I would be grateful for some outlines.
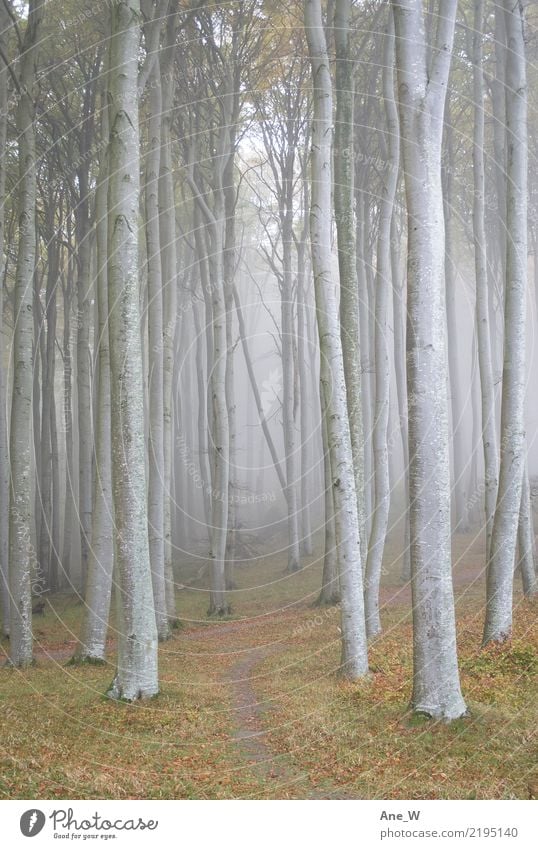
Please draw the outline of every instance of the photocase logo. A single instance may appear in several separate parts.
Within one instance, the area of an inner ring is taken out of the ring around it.
[[[44,826],[46,819],[44,814],[41,810],[35,809],[30,809],[22,814],[20,821],[20,828],[23,835],[27,837],[33,837],[40,833]]]

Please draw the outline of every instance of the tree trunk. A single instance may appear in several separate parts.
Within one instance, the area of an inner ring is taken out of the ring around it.
[[[61,563],[62,569],[62,580],[64,584],[69,576],[69,582],[76,586],[80,586],[80,576],[77,562],[77,574],[75,578],[75,555],[73,533],[73,528],[77,507],[77,473],[74,458],[72,379],[73,366],[71,340],[71,305],[72,289],[70,283],[64,288],[63,299],[63,424],[65,436],[65,452],[66,456],[65,477],[65,499]],[[70,269],[68,267],[68,278]]]
[[[455,26],[456,0],[440,0],[435,6],[440,19],[430,67],[426,66],[426,37],[421,0],[392,0],[396,33],[396,58],[408,221],[407,373],[409,417],[411,557],[412,573],[414,679],[412,705],[414,710],[437,719],[451,720],[465,714],[466,707],[461,694],[458,671],[451,560],[450,517],[450,486],[444,270],[445,241],[441,176],[442,120]]]
[[[45,345],[45,324],[40,294],[42,287],[42,274],[36,263],[33,279],[34,292],[33,297],[33,375],[32,398],[32,430],[34,454],[34,461],[32,471],[33,480],[34,514],[33,520],[34,536],[31,541],[36,551],[39,544],[42,517],[41,510],[40,485],[42,446],[41,448],[41,385],[46,382],[46,376],[44,370],[46,364]],[[37,240],[35,254],[38,259],[38,242]],[[45,581],[40,580],[43,589]],[[40,571],[40,579],[44,577]]]
[[[527,88],[524,37],[524,16],[522,3],[504,0],[504,20],[509,48],[506,52],[506,135],[508,151],[506,177],[506,269],[504,323],[504,341],[499,484],[492,531],[490,556],[487,573],[486,612],[483,643],[504,642],[511,635],[512,621],[513,574],[526,454],[525,433],[525,344],[527,272]]]
[[[527,465],[525,463],[518,528],[518,560],[517,565],[521,573],[524,596],[529,597],[535,596],[538,591],[538,584],[535,563],[535,554],[534,531],[528,471]]]
[[[48,264],[45,302],[46,332],[46,341],[44,337],[44,321],[41,329],[41,333],[44,349],[44,358],[42,362],[42,376],[41,455],[41,465],[38,484],[41,519],[38,543],[39,567],[49,589],[53,590],[57,589],[57,565],[52,544],[52,526],[53,522],[52,505],[52,452],[51,429],[52,410],[54,402],[56,329],[56,290],[59,273],[59,245],[54,233],[54,217],[56,209],[47,210],[47,221]]]
[[[172,526],[171,514],[172,498],[171,473],[174,455],[173,440],[173,391],[174,342],[177,320],[176,224],[174,186],[172,167],[171,114],[174,90],[173,55],[176,31],[175,22],[169,12],[166,47],[161,56],[162,99],[163,113],[162,117],[159,192],[159,209],[160,241],[162,262],[163,336],[163,405],[164,427],[163,435],[164,447],[164,561],[166,592],[166,604],[169,622],[173,628],[177,623],[177,617],[173,563]]]
[[[322,386],[320,386],[320,394],[322,401],[322,424],[324,477],[325,485],[324,492],[325,498],[324,503],[325,507],[324,524],[324,554],[321,590],[317,601],[317,605],[326,605],[330,606],[339,603],[340,599],[338,576],[338,562],[336,540],[334,507],[333,480],[330,459],[330,447],[328,442],[326,405]]]
[[[408,582],[411,577],[409,511],[409,466],[407,396],[405,365],[405,293],[404,281],[400,282],[399,256],[397,251],[398,239],[394,214],[391,229],[391,252],[393,299],[394,349],[396,388],[398,402],[399,422],[402,444],[404,491],[403,508],[404,534],[401,573],[401,580]]]
[[[198,302],[193,298],[191,304],[194,322],[196,353],[196,376],[198,393],[198,460],[200,469],[204,514],[209,537],[211,537],[211,473],[209,455],[210,412],[208,403],[209,371],[213,358],[213,346],[211,330],[212,322],[212,315],[210,297],[210,288],[205,248],[199,211],[195,205],[193,213],[194,217],[196,259],[204,301],[204,317],[200,319]],[[204,347],[205,349],[205,370],[204,367]]]
[[[360,311],[356,253],[356,235],[354,217],[354,64],[351,57],[350,30],[351,0],[340,0],[335,4],[334,31],[336,54],[336,102],[334,168],[334,207],[337,230],[338,262],[340,277],[340,315],[341,335],[354,471],[361,544],[361,562],[366,563],[367,533],[366,518],[367,512],[365,504],[363,411],[361,392],[361,371],[356,367],[360,359],[359,338],[359,319]]]
[[[308,374],[307,359],[308,338],[305,291],[306,273],[306,245],[308,222],[308,212],[305,207],[305,229],[298,246],[297,255],[297,330],[300,418],[301,460],[300,529],[302,550],[305,555],[309,556],[313,553],[310,502],[310,493],[309,480],[311,472],[311,424],[308,417],[309,399],[308,395],[310,383]]]
[[[154,599],[158,636],[160,640],[166,640],[170,635],[166,602],[164,527],[164,437],[163,300],[158,190],[160,168],[162,103],[159,68],[156,63],[148,85],[149,122],[148,131],[148,148],[145,164],[145,217],[148,293],[148,332],[149,364],[148,387],[149,397],[148,482],[148,527],[150,556]]]
[[[196,351],[195,357],[198,407],[197,425],[198,445],[198,455],[204,511],[204,517],[208,531],[211,524],[211,497],[210,471],[208,467],[208,427],[206,382],[207,368],[204,368],[203,353],[204,337],[199,316],[199,304],[193,299],[191,303],[196,337],[195,341]]]
[[[229,424],[226,397],[227,343],[226,334],[226,312],[224,295],[223,242],[222,226],[224,207],[217,202],[210,268],[211,266],[213,333],[213,360],[210,379],[212,407],[212,441],[213,449],[211,507],[212,513],[211,526],[211,585],[209,613],[221,616],[229,612],[225,583],[225,571],[229,494]]]
[[[236,553],[236,486],[237,464],[236,450],[237,436],[237,421],[235,395],[234,356],[234,316],[233,293],[236,268],[236,232],[235,223],[236,191],[234,179],[235,155],[235,128],[232,128],[230,142],[231,151],[227,161],[223,176],[225,205],[224,285],[226,316],[227,360],[226,365],[226,403],[228,412],[229,434],[229,467],[228,500],[228,523],[226,549],[225,574],[226,590],[235,589],[234,572],[234,565]]]
[[[356,204],[359,218],[356,229],[358,294],[360,375],[354,379],[361,381],[362,452],[360,458],[363,462],[363,486],[364,496],[365,530],[361,551],[364,565],[366,562],[367,544],[372,522],[373,502],[372,484],[373,480],[372,436],[373,424],[373,399],[372,374],[374,370],[371,327],[373,308],[368,287],[366,242],[369,228],[367,194],[366,190],[362,189],[358,192]]]
[[[111,379],[111,419],[113,498],[116,529],[117,596],[119,613],[118,662],[116,675],[109,693],[110,697],[131,700],[155,695],[158,691],[157,650],[158,644],[150,567],[146,500],[142,352],[141,348],[138,256],[139,169],[140,164],[137,85],[140,26],[140,0],[114,0],[112,7],[112,30],[109,65],[108,100],[110,107],[109,178],[108,197],[108,290]]]
[[[389,7],[389,22],[385,38],[383,65],[383,96],[387,125],[387,138],[388,158],[381,198],[376,270],[375,299],[375,406],[373,440],[374,474],[374,513],[368,548],[365,591],[366,623],[368,636],[373,637],[382,630],[379,612],[379,594],[383,555],[386,536],[390,503],[390,486],[387,435],[389,419],[390,386],[388,314],[390,301],[391,277],[391,225],[398,178],[399,158],[399,130],[397,109],[394,98],[393,66],[394,62],[394,28],[392,11]]]
[[[102,154],[96,194],[97,292],[98,332],[96,348],[97,354],[97,387],[95,432],[96,436],[92,526],[84,613],[79,646],[76,653],[77,658],[84,661],[97,662],[105,660],[106,639],[109,617],[114,559],[114,521],[112,491],[111,456],[111,410],[110,359],[108,311],[107,250],[108,241],[107,226],[108,163],[106,153]],[[103,100],[102,137],[108,138],[108,126],[105,97]]]
[[[356,679],[368,673],[367,643],[365,625],[359,523],[342,347],[336,288],[332,275],[331,250],[331,231],[332,89],[329,61],[323,25],[320,0],[305,0],[304,10],[306,35],[311,64],[314,102],[311,159],[312,186],[311,191],[310,230],[323,390],[325,394],[327,424],[334,498],[336,540],[340,581],[342,642],[341,673],[345,678]]]
[[[2,631],[5,637],[9,635],[10,604],[9,597],[9,570],[8,565],[9,543],[9,463],[6,409],[6,377],[2,355],[0,359],[0,586],[2,621]],[[4,211],[6,180],[6,158],[2,157],[0,164],[0,254],[1,258],[0,269],[1,278],[0,289],[0,344],[3,355],[3,294],[4,267],[6,260],[4,248]],[[7,83],[8,69],[3,60],[0,69],[0,150],[5,150],[7,134],[8,108],[8,88]],[[3,3],[0,7],[0,47],[2,56],[6,56],[7,40],[6,36],[9,24]]]
[[[461,336],[458,332],[458,318],[456,298],[457,269],[452,222],[454,199],[452,189],[452,171],[454,164],[451,121],[449,103],[447,98],[445,110],[446,160],[448,165],[442,171],[445,230],[445,280],[448,341],[448,357],[451,419],[452,423],[453,477],[453,493],[455,529],[462,534],[468,531],[468,498],[466,490],[467,476],[466,471],[467,455],[462,418],[464,408],[458,362],[458,353],[461,358]]]
[[[294,306],[292,256],[293,232],[293,157],[287,162],[284,177],[286,199],[285,212],[281,210],[282,244],[283,261],[281,303],[282,347],[282,404],[284,443],[286,474],[286,494],[288,526],[288,557],[287,572],[294,572],[300,570],[299,524],[297,467],[298,454],[294,411],[295,407],[295,367],[293,351],[296,337],[296,330],[294,324]]]
[[[498,482],[498,458],[495,401],[495,392],[491,351],[491,337],[487,267],[487,248],[485,222],[484,118],[484,104],[483,53],[482,45],[484,14],[484,0],[474,0],[473,69],[474,131],[473,140],[473,167],[474,183],[473,224],[476,286],[476,330],[481,392],[482,416],[482,435],[485,475],[486,553],[486,564],[489,560],[494,513]]]
[[[77,218],[78,273],[77,288],[77,386],[79,487],[78,508],[78,517],[80,532],[81,558],[81,588],[84,593],[86,584],[91,530],[92,505],[91,501],[92,485],[92,411],[90,334],[91,322],[91,289],[89,200],[84,180],[81,184],[81,199],[78,207]]]
[[[41,26],[44,4],[42,0],[30,0],[27,25],[21,52],[20,92],[16,118],[19,153],[18,217],[19,225],[19,237],[15,285],[15,298],[13,344],[14,367],[10,433],[10,516],[9,539],[10,629],[10,663],[18,667],[31,665],[33,658],[32,620],[32,573],[35,565],[31,540],[31,464],[32,388],[33,284],[36,256],[36,182],[35,117],[35,89]]]

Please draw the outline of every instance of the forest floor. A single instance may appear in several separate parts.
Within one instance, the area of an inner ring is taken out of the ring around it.
[[[307,557],[303,571],[289,576],[283,572],[284,556],[263,557],[235,569],[238,588],[232,593],[233,617],[223,623],[206,620],[207,592],[194,586],[177,593],[182,626],[160,649],[161,695],[149,702],[133,705],[113,702],[103,697],[114,671],[114,630],[111,626],[109,661],[105,666],[75,666],[67,664],[75,648],[83,605],[70,595],[52,596],[44,616],[35,620],[35,666],[26,670],[0,669],[0,795],[5,798],[197,798],[464,798],[535,798],[538,794],[538,655],[537,600],[526,601],[516,592],[514,637],[508,646],[480,652],[484,593],[480,539],[462,535],[454,538],[455,583],[462,687],[471,714],[449,725],[417,719],[407,710],[411,689],[412,638],[409,587],[400,582],[397,546],[388,547],[382,596],[384,632],[370,647],[371,677],[359,684],[343,683],[337,676],[339,657],[339,609],[313,607],[319,590],[321,560]]]

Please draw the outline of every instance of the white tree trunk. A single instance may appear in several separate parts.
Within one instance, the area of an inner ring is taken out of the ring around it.
[[[312,187],[311,191],[310,232],[320,350],[323,390],[325,396],[334,498],[336,538],[340,581],[342,642],[341,674],[352,680],[368,673],[367,643],[365,626],[359,522],[345,379],[336,287],[333,275],[331,251],[331,228],[332,88],[326,42],[323,26],[320,0],[305,0],[304,10],[306,35],[311,64],[314,102],[311,159]]]
[[[311,470],[311,422],[309,416],[309,399],[308,394],[310,383],[307,364],[307,358],[308,338],[305,291],[306,273],[306,245],[308,221],[308,212],[305,208],[305,228],[298,247],[297,260],[297,346],[299,381],[299,395],[301,454],[301,503],[300,507],[301,535],[301,544],[303,553],[309,557],[313,552],[310,502],[310,490],[309,481]]]
[[[0,584],[2,623],[2,634],[9,636],[9,622],[10,614],[8,557],[9,551],[9,463],[6,406],[6,377],[3,356],[3,283],[0,287],[0,349],[2,353],[0,357]],[[0,69],[0,150],[5,150],[7,133],[8,107],[8,69],[3,60]],[[2,282],[4,278],[4,268],[6,260],[4,248],[4,210],[6,179],[6,156],[0,160],[0,270]],[[6,54],[7,34],[9,23],[4,4],[0,8],[0,47],[4,57]]]
[[[211,475],[209,457],[209,424],[210,420],[208,400],[209,370],[211,366],[213,346],[211,334],[211,305],[209,297],[210,288],[208,276],[207,261],[205,254],[201,229],[202,225],[196,204],[193,211],[194,217],[196,258],[204,301],[204,316],[200,316],[200,306],[194,297],[191,304],[194,323],[196,354],[196,370],[198,410],[198,420],[197,424],[198,432],[198,460],[200,469],[204,516],[209,536],[211,524]]]
[[[110,139],[109,150],[108,237],[109,330],[111,373],[111,411],[113,498],[116,527],[117,594],[119,614],[118,663],[116,675],[109,693],[111,697],[133,700],[158,693],[157,635],[150,569],[146,500],[142,352],[141,348],[138,255],[139,171],[140,163],[137,84],[137,66],[140,32],[140,0],[114,0],[112,7],[112,28],[109,69]]]
[[[356,243],[357,260],[358,298],[357,307],[359,319],[359,336],[360,374],[355,380],[360,380],[361,402],[361,431],[356,434],[362,443],[363,481],[365,529],[361,548],[364,566],[366,562],[368,536],[371,530],[373,501],[373,468],[372,445],[373,415],[373,397],[372,376],[374,369],[372,343],[373,306],[368,287],[367,263],[368,261],[366,247],[369,229],[367,192],[363,188],[358,192],[356,202],[357,210]],[[342,298],[340,308],[342,319],[345,319]]]
[[[22,47],[20,78],[20,91],[16,117],[19,157],[18,209],[19,237],[15,285],[13,345],[13,386],[10,433],[10,500],[9,545],[10,629],[10,663],[18,667],[29,666],[33,661],[32,616],[32,579],[35,566],[31,541],[32,385],[33,360],[32,351],[33,323],[33,283],[36,255],[36,161],[34,115],[35,89],[41,26],[44,5],[43,0],[30,0],[27,26]]]
[[[172,169],[171,110],[173,101],[175,76],[173,72],[173,62],[176,32],[176,21],[172,14],[174,4],[170,1],[167,22],[166,48],[160,54],[160,67],[162,83],[162,117],[159,191],[160,239],[162,263],[163,335],[163,405],[164,427],[163,435],[164,447],[164,561],[166,592],[166,604],[169,622],[172,627],[177,626],[177,617],[173,563],[172,528],[171,512],[172,500],[171,474],[173,463],[173,374],[174,344],[177,316],[176,229],[174,185]]]
[[[44,321],[41,327],[40,338],[42,353],[42,396],[40,473],[36,477],[41,520],[39,528],[38,546],[39,566],[47,587],[52,590],[57,590],[57,556],[52,543],[53,510],[52,495],[53,457],[51,435],[51,423],[54,404],[56,329],[56,290],[59,274],[60,247],[54,231],[54,218],[57,211],[55,207],[46,210],[46,237],[48,245],[47,254],[48,265],[44,315],[46,319],[46,340],[45,336]]]
[[[398,178],[399,160],[399,129],[397,108],[395,103],[393,70],[394,58],[394,28],[392,11],[389,7],[389,22],[385,39],[383,66],[383,98],[387,124],[386,128],[388,157],[386,165],[380,207],[375,289],[375,324],[374,328],[375,364],[375,405],[373,439],[374,477],[374,511],[366,564],[365,589],[366,623],[368,636],[373,637],[381,631],[381,622],[379,612],[379,592],[390,502],[390,485],[387,434],[389,420],[390,386],[388,314],[390,302],[391,278],[391,225]]]
[[[466,707],[461,694],[458,671],[451,563],[450,488],[444,269],[445,242],[441,177],[442,120],[455,26],[456,0],[439,0],[435,7],[439,22],[430,68],[427,64],[426,37],[421,0],[392,0],[394,11],[400,116],[408,218],[408,296],[407,361],[409,424],[411,550],[414,639],[414,676],[412,704],[415,711],[448,721],[466,713]]]
[[[331,470],[330,451],[327,429],[327,414],[323,388],[321,384],[320,392],[322,407],[322,429],[324,472],[324,492],[325,496],[324,503],[325,510],[324,517],[324,554],[321,591],[317,603],[321,605],[333,605],[338,603],[340,599],[338,576],[338,561],[336,539],[334,506],[333,479]]]
[[[399,417],[399,428],[401,433],[402,447],[404,487],[403,513],[404,533],[401,573],[401,579],[408,582],[411,577],[409,511],[409,465],[408,432],[407,393],[405,367],[405,290],[404,281],[400,282],[399,255],[397,249],[399,241],[396,226],[396,220],[393,214],[391,233],[391,252],[393,299],[394,353],[395,375]]]
[[[494,380],[491,350],[491,337],[487,267],[487,248],[485,222],[484,118],[484,89],[482,41],[483,37],[484,5],[483,0],[474,0],[473,71],[474,124],[473,147],[473,168],[474,182],[473,225],[476,287],[476,328],[482,407],[482,435],[485,475],[486,557],[488,563],[491,544],[491,538],[498,482],[498,458]]]
[[[78,660],[102,663],[105,659],[106,639],[109,617],[114,559],[114,521],[112,491],[111,442],[110,350],[109,343],[108,314],[107,249],[108,243],[107,218],[108,163],[106,153],[102,154],[96,194],[96,219],[98,336],[96,341],[98,378],[97,383],[95,434],[95,472],[93,498],[93,511],[84,614],[79,645],[76,654]],[[109,132],[105,97],[103,97],[102,112],[102,137],[107,138]]]
[[[453,229],[453,210],[454,200],[452,186],[452,171],[454,164],[453,146],[452,142],[453,130],[451,124],[450,105],[447,97],[445,109],[446,164],[442,171],[445,230],[445,281],[448,342],[448,352],[450,405],[452,428],[453,474],[453,496],[455,529],[462,534],[468,531],[468,498],[466,490],[467,478],[466,470],[467,454],[462,416],[464,406],[462,395],[462,388],[459,374],[458,355],[462,355],[458,329],[458,316],[456,299],[457,269]]]
[[[229,153],[229,124],[231,112],[224,106],[217,153],[214,158],[212,180],[212,209],[205,200],[203,191],[192,174],[188,175],[191,188],[205,218],[208,243],[209,292],[204,292],[207,310],[211,316],[211,322],[205,324],[212,337],[207,346],[207,354],[211,369],[208,390],[210,401],[208,412],[212,459],[211,466],[211,513],[210,546],[211,570],[209,615],[226,615],[230,609],[226,594],[225,577],[226,549],[228,530],[229,479],[229,424],[226,394],[227,348],[224,260],[225,234],[225,201],[223,187],[223,165]],[[229,105],[229,95],[222,99]]]
[[[91,501],[92,489],[92,403],[90,338],[92,293],[91,288],[89,199],[84,180],[81,184],[81,197],[78,209],[77,222],[77,239],[79,270],[77,286],[77,386],[78,459],[79,481],[78,513],[81,553],[81,588],[84,593],[86,583],[91,532],[92,505]]]
[[[294,321],[293,273],[292,264],[293,224],[293,159],[283,177],[287,188],[285,213],[281,213],[283,268],[282,273],[281,312],[282,347],[282,403],[286,477],[286,487],[285,491],[287,507],[288,527],[288,557],[287,572],[296,572],[300,567],[299,527],[297,470],[298,464],[298,450],[294,411],[295,407],[295,366],[293,353],[296,336]]]
[[[518,561],[517,565],[521,574],[524,596],[529,597],[535,596],[538,591],[538,584],[536,572],[534,529],[527,464],[525,464],[522,489],[518,529]]]
[[[211,266],[213,333],[213,360],[210,379],[212,408],[212,445],[213,449],[211,506],[212,510],[211,545],[211,587],[209,613],[221,616],[229,613],[229,604],[227,598],[225,584],[225,571],[228,513],[229,485],[229,425],[226,398],[227,344],[226,333],[226,313],[224,293],[223,246],[223,205],[217,204],[216,218],[212,248]]]
[[[223,265],[224,271],[224,290],[226,313],[227,360],[226,367],[226,404],[228,413],[229,435],[229,447],[228,452],[229,464],[227,537],[226,548],[225,583],[227,591],[235,589],[234,568],[236,552],[236,526],[237,522],[236,493],[237,460],[236,456],[237,434],[237,416],[236,412],[234,364],[235,345],[234,340],[234,303],[233,294],[236,269],[236,239],[235,216],[236,205],[235,168],[235,126],[230,133],[230,152],[223,175],[225,206],[225,237]]]
[[[206,378],[207,370],[204,366],[203,351],[205,334],[202,332],[199,314],[200,307],[194,298],[191,305],[194,323],[196,353],[195,358],[197,389],[198,412],[197,421],[197,434],[198,438],[197,449],[201,480],[202,495],[204,508],[204,517],[208,530],[211,524],[210,473],[208,463],[208,428]]]
[[[65,437],[65,502],[63,522],[63,536],[61,560],[62,572],[62,580],[66,583],[72,580],[75,569],[75,561],[76,555],[74,544],[73,526],[77,507],[78,477],[74,457],[73,386],[73,365],[71,335],[71,316],[72,290],[70,286],[65,286],[63,296],[63,405],[63,426]],[[68,265],[68,275],[71,270]],[[76,580],[76,584],[81,582]]]
[[[338,0],[335,5],[334,29],[336,53],[336,97],[334,171],[334,206],[337,229],[338,259],[340,278],[340,314],[341,334],[356,491],[360,530],[361,550],[361,561],[365,565],[367,545],[367,504],[369,517],[370,502],[365,500],[365,445],[364,441],[361,372],[357,366],[361,353],[359,346],[359,317],[361,313],[356,254],[356,232],[354,214],[354,70],[350,46],[351,0]]]
[[[154,600],[158,635],[160,640],[166,640],[170,635],[166,602],[164,528],[164,421],[163,300],[158,190],[160,169],[162,100],[159,68],[156,63],[148,85],[149,122],[148,127],[148,149],[145,159],[145,217],[148,293],[148,337],[149,359],[148,389],[149,411],[148,446],[148,526],[150,555]]]
[[[506,263],[504,329],[504,353],[502,395],[499,487],[492,531],[490,558],[487,572],[486,611],[483,642],[503,642],[511,635],[512,623],[513,573],[521,500],[522,484],[526,458],[525,425],[525,344],[527,273],[527,94],[523,3],[504,0],[503,6],[508,48],[506,56],[506,141],[508,150],[506,176]]]

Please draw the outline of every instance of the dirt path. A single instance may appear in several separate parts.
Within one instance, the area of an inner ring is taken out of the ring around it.
[[[241,657],[228,672],[225,679],[231,690],[231,697],[235,728],[233,736],[241,756],[250,766],[261,781],[272,786],[271,798],[287,798],[291,794],[292,798],[313,799],[340,799],[353,798],[343,790],[332,786],[326,788],[325,793],[311,783],[307,773],[297,771],[290,763],[287,756],[276,752],[271,747],[263,721],[268,709],[274,709],[274,701],[269,704],[259,701],[253,687],[253,674],[257,666],[266,659],[282,652],[287,648],[285,643],[253,648]]]
[[[247,654],[242,653],[241,657],[226,674],[225,679],[230,689],[235,728],[233,736],[242,758],[253,767],[258,777],[265,781],[276,781],[282,785],[288,785],[294,782],[302,782],[307,776],[294,775],[282,757],[277,755],[272,751],[263,726],[263,718],[268,706],[258,700],[252,685],[252,674],[257,666],[267,658],[280,652],[284,646],[263,646],[249,650]]]

